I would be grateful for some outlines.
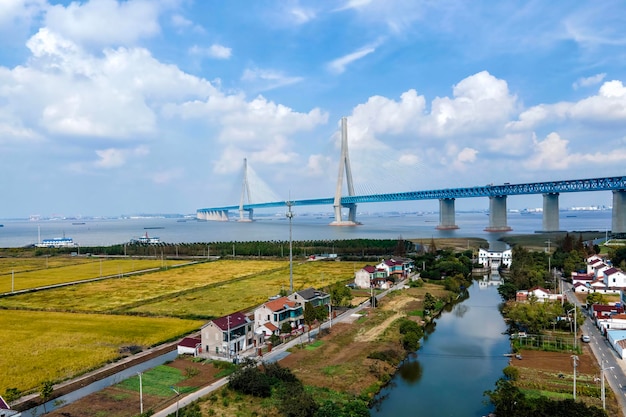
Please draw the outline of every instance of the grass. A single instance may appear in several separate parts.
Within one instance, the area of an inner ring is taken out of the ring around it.
[[[148,347],[189,332],[200,327],[204,322],[171,318],[152,318],[108,315],[55,313],[31,311],[14,311],[0,310],[0,326],[3,330],[3,336],[0,342],[0,393],[4,393],[7,388],[14,387],[24,392],[36,390],[42,382],[48,380],[58,382],[83,373],[101,366],[120,357],[120,347],[135,345]]]
[[[307,345],[305,348],[307,350],[314,350],[323,345],[324,342],[321,340],[317,340],[313,342],[308,344]]]
[[[173,387],[181,394],[196,391],[195,387],[187,387],[183,385],[179,386],[178,384],[184,381],[186,378],[179,369],[172,368],[164,365],[161,365],[142,373],[141,381],[143,392],[148,395],[153,395],[168,398],[176,394],[171,387]],[[139,380],[139,376],[134,376],[125,380],[118,384],[121,387],[128,390],[139,392],[140,388]]]

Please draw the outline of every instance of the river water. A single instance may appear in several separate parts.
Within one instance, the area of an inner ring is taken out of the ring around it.
[[[468,289],[469,297],[441,314],[435,321],[435,330],[431,328],[422,341],[420,349],[402,364],[388,386],[381,391],[377,398],[377,403],[371,413],[372,417],[416,417],[447,416],[470,417],[487,415],[494,408],[485,403],[484,391],[493,389],[498,378],[502,377],[502,369],[507,366],[510,347],[505,323],[497,307],[501,301],[495,283],[486,280],[481,283],[476,282]]]

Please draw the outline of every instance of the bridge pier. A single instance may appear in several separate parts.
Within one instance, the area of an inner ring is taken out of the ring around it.
[[[489,207],[490,208],[489,215],[489,226],[483,230],[485,231],[490,232],[501,232],[510,231],[513,229],[507,225],[507,208],[506,204],[507,196],[505,195],[498,196],[490,196]]]
[[[229,221],[228,215],[228,211],[224,210],[204,210],[202,211],[198,211],[196,217],[201,220],[212,221]]]
[[[252,222],[253,220],[253,209],[246,209],[240,208],[239,211],[239,217],[238,221],[241,222]],[[245,214],[246,210],[248,212],[248,216],[246,219]]]
[[[612,234],[622,234],[626,233],[626,190],[613,190],[612,211],[612,228],[611,230]]]
[[[455,198],[443,198],[439,200],[439,204],[440,208],[439,213],[439,224],[435,229],[442,230],[452,230],[460,228],[455,224]]]
[[[543,232],[554,232],[559,231],[559,193],[543,193],[543,206],[542,229]]]

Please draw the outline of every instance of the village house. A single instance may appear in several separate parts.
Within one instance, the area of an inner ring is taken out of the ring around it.
[[[211,355],[234,357],[240,352],[252,348],[255,344],[253,329],[253,322],[244,314],[240,312],[236,312],[210,321],[201,328],[201,342],[206,354]]]
[[[616,268],[612,267],[603,271],[604,276],[603,281],[606,287],[614,289],[618,288],[622,289],[626,288],[626,274],[622,271]]]
[[[370,265],[367,265],[355,273],[355,280],[354,280],[356,288],[371,288],[373,284],[375,279],[382,279],[386,280],[388,276],[387,270],[383,269],[378,269],[374,266]]]
[[[532,298],[540,302],[551,301],[560,301],[562,298],[562,294],[553,294],[551,291],[538,286],[537,286],[527,290],[523,290],[517,291],[516,296],[516,302],[522,302],[530,300]]]
[[[396,259],[392,258],[388,260],[383,260],[378,264],[376,266],[376,270],[381,269],[386,271],[388,276],[394,276],[398,278],[405,278],[411,273],[414,268],[413,260],[408,259],[398,258]]]
[[[609,343],[622,359],[624,359],[626,354],[626,330],[608,330],[606,336]]]
[[[596,324],[602,334],[606,336],[609,330],[626,330],[626,314],[615,314],[604,318],[599,318],[596,320]]]
[[[513,262],[513,252],[510,248],[504,251],[489,250],[481,248],[478,251],[478,263],[483,265],[483,267],[493,269],[497,269],[501,267],[509,268],[511,266],[511,262]]]
[[[323,306],[329,306],[331,302],[330,295],[322,291],[318,290],[314,288],[308,288],[303,290],[295,292],[287,297],[289,298],[287,299],[297,302],[303,303],[303,305],[309,304],[314,307]]]
[[[263,327],[269,331],[278,332],[281,330],[284,323],[289,323],[290,328],[293,330],[300,328],[303,323],[303,303],[291,300],[286,296],[285,296],[265,302],[254,311],[254,323],[255,333],[259,334],[263,333],[267,338],[271,335],[263,332]]]
[[[196,356],[201,352],[202,348],[202,340],[199,338],[189,337],[185,337],[178,343],[177,347],[177,351],[178,355],[189,354]]]
[[[624,310],[621,304],[619,305],[613,305],[593,304],[591,307],[591,314],[593,318],[598,319],[603,319],[608,318],[614,315],[623,314]]]

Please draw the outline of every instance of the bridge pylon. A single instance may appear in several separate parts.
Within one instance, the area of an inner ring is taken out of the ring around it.
[[[244,209],[244,205],[246,202],[246,198],[247,196],[247,201],[250,205],[251,203],[250,191],[247,172],[247,158],[244,158],[243,163],[243,177],[241,195],[239,207],[239,222],[249,222],[253,221],[253,208]],[[245,212],[248,211],[248,218],[245,217]]]
[[[352,203],[343,205],[341,203],[344,173],[345,172],[348,194],[350,196],[355,196],[348,150],[347,118],[342,116],[341,123],[341,154],[336,189],[333,206],[334,208],[335,220],[329,225],[338,226],[355,226],[360,224],[356,219],[356,204]],[[349,210],[347,221],[342,218],[342,207],[347,207]]]

